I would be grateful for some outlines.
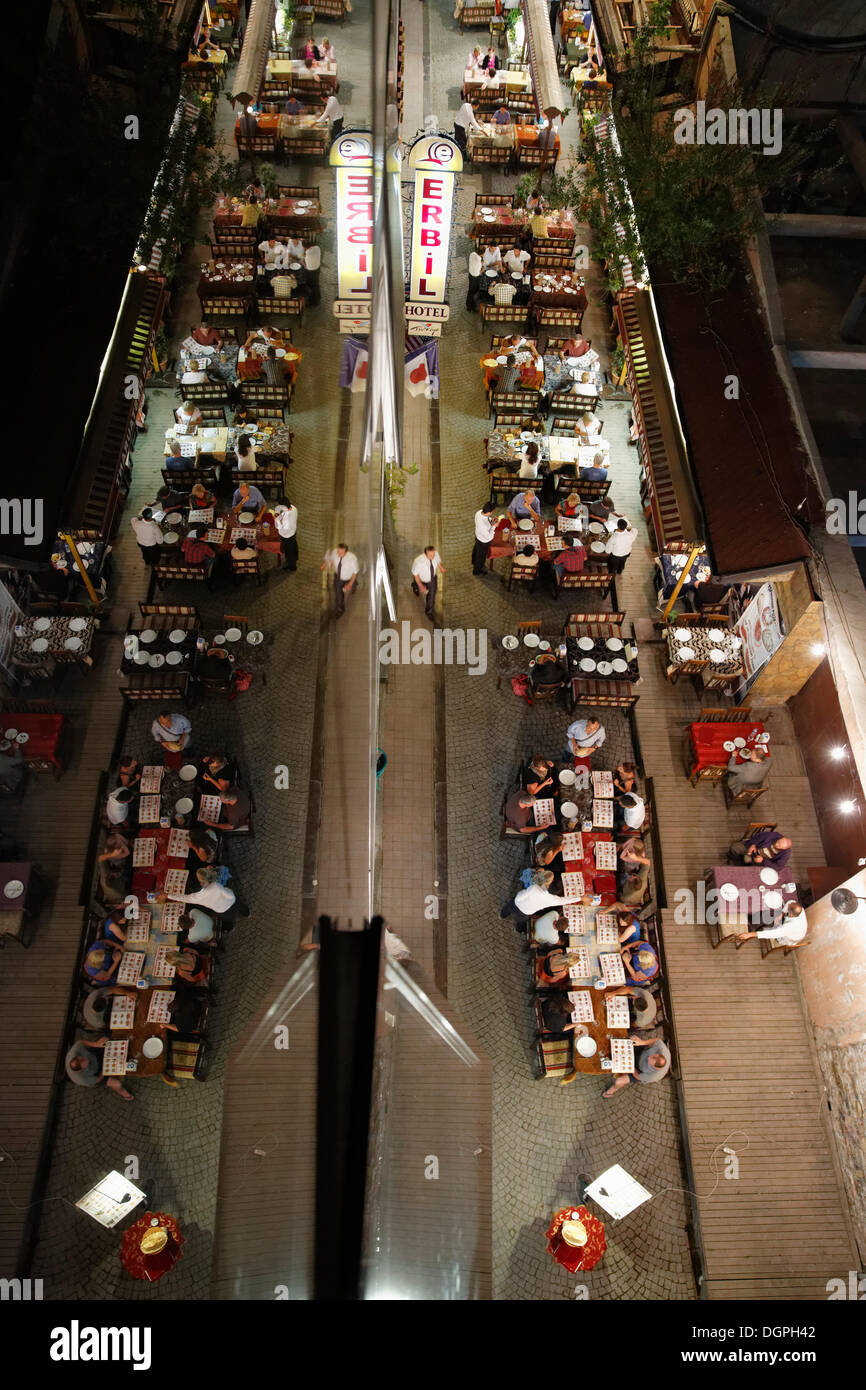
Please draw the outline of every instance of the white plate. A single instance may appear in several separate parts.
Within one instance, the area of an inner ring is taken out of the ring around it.
[[[755,742],[758,744],[767,744],[770,740],[770,735],[767,731],[756,736]]]
[[[252,523],[254,519],[254,514],[247,512],[241,512],[238,519],[241,524],[246,525]]]
[[[182,519],[182,514],[174,512],[165,517],[165,520],[168,525],[176,525],[181,523]]]
[[[225,638],[224,634],[216,634],[213,640],[215,644],[220,646],[225,644]]]
[[[744,738],[740,737],[737,737],[733,740],[735,748],[742,748],[746,746],[746,742]]]
[[[628,667],[628,663],[621,658],[615,658],[611,663],[614,671],[620,673],[627,671]]]
[[[517,636],[507,635],[503,638],[502,643],[503,647],[507,650],[513,650],[517,648],[519,644]]]
[[[584,636],[577,639],[579,648],[582,650],[589,651],[593,649],[594,644],[593,639],[587,636]]]
[[[164,1049],[164,1045],[161,1039],[155,1036],[151,1036],[145,1040],[142,1046],[142,1054],[148,1058],[154,1059],[160,1056]]]
[[[690,637],[690,630],[687,628],[675,628],[673,633],[674,637],[677,641],[687,641]]]
[[[149,665],[155,669],[161,668],[165,663],[165,656],[159,653],[156,653],[149,657]]]
[[[783,902],[782,894],[774,890],[764,894],[763,903],[769,908],[774,909],[782,906]]]
[[[18,733],[15,739],[15,742],[20,745],[26,744],[29,740],[30,736],[27,732],[21,731],[23,732]]]
[[[24,884],[19,880],[11,880],[6,886],[4,891],[7,898],[14,899],[19,898],[24,891]]]
[[[163,539],[166,544],[175,544],[179,539],[178,533],[171,531],[164,533]]]
[[[236,627],[231,627],[225,631],[226,640],[229,642],[235,642],[239,640],[242,635],[241,629]]]
[[[76,632],[81,632],[87,627],[87,620],[81,616],[70,620],[69,625],[71,631]]]
[[[593,1038],[587,1035],[578,1038],[575,1045],[578,1052],[582,1057],[588,1058],[594,1056],[597,1051],[597,1044]]]
[[[169,635],[170,642],[177,645],[183,642],[188,634],[183,629],[173,629]]]
[[[723,749],[728,752],[735,752],[735,745],[733,741],[727,740],[723,742]]]
[[[76,636],[71,636],[64,641],[64,648],[71,651],[76,651],[80,650],[83,644],[81,638]]]
[[[734,650],[738,650],[742,645],[742,640],[739,636],[733,635],[729,637],[730,644]]]
[[[623,643],[621,639],[614,637],[612,637],[606,640],[606,646],[608,650],[617,652],[623,649]]]
[[[167,664],[176,665],[183,661],[183,654],[177,651],[173,650],[166,655],[166,660]]]
[[[560,771],[558,775],[558,779],[561,785],[566,786],[570,786],[574,784],[576,780],[576,773],[571,769],[565,768]]]
[[[180,779],[186,782],[194,780],[198,775],[196,765],[186,764],[180,769],[179,774]]]
[[[588,530],[594,534],[603,534],[606,528],[600,522],[590,522],[588,528]]]
[[[274,350],[277,358],[282,358],[286,356],[286,349],[282,348],[278,348]]]
[[[534,524],[529,518],[522,518],[518,520],[518,528],[522,531],[532,531]]]
[[[263,632],[256,630],[248,632],[246,640],[249,645],[259,645],[263,640]]]
[[[183,797],[176,802],[175,807],[176,811],[180,814],[187,814],[193,810],[193,802],[191,798]]]
[[[709,655],[711,661],[717,664],[724,663],[729,659],[728,655],[721,649],[716,647],[710,649]]]
[[[695,652],[689,647],[685,646],[678,649],[677,654],[677,659],[684,661],[695,659]]]
[[[551,645],[549,641],[545,640],[541,640],[539,643],[539,650],[544,651],[549,651]]]
[[[496,357],[496,361],[498,365],[507,365],[507,356],[501,355]]]
[[[605,661],[599,661],[597,669],[600,675],[609,675],[613,669],[612,663]]]
[[[567,820],[574,819],[578,814],[578,806],[574,803],[569,801],[561,803],[560,810],[562,816]]]
[[[151,629],[144,629],[139,635],[140,642],[147,644],[151,643],[155,640],[157,635],[155,631]]]
[[[715,644],[717,644],[723,641],[725,637],[725,635],[721,629],[709,629],[707,633],[708,639]]]
[[[579,664],[581,670],[589,672],[596,669],[596,663],[594,659],[590,658],[583,658]]]
[[[539,646],[540,639],[537,633],[533,632],[527,632],[524,636],[523,641],[526,646],[533,648]]]
[[[35,620],[34,625],[34,630],[38,632],[43,632],[49,629],[51,625],[51,619],[47,617],[40,617]]]
[[[605,543],[598,541],[593,541],[590,546],[590,548],[595,554],[605,553]]]
[[[44,638],[35,638],[31,644],[31,650],[37,653],[42,653],[48,650],[48,640]]]
[[[762,883],[769,885],[773,885],[777,883],[779,879],[779,875],[777,871],[770,867],[765,867],[760,870],[760,876]]]
[[[138,651],[134,658],[135,663],[142,666],[148,663],[150,658],[146,651]]]
[[[10,728],[5,731],[5,738],[11,741],[17,738],[18,734],[18,730],[14,728]]]
[[[723,883],[719,889],[719,894],[724,901],[731,902],[735,901],[739,895],[739,891],[736,885],[729,883]]]

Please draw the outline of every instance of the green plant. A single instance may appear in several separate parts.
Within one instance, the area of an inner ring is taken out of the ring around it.
[[[386,467],[386,482],[392,516],[396,520],[396,509],[399,499],[405,495],[407,477],[416,475],[419,471],[418,465],[402,466],[390,462]]]
[[[258,165],[258,176],[265,189],[268,196],[273,197],[277,195],[278,179],[274,166],[268,163],[262,163]]]
[[[614,378],[618,384],[622,375],[626,362],[624,349],[620,343],[618,343],[611,357]]]

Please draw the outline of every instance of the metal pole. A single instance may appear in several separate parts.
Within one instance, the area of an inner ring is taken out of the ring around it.
[[[679,579],[663,613],[663,621],[667,621],[668,617],[682,588],[686,576],[689,572],[692,564],[701,551],[698,547],[693,546],[690,553],[688,562],[683,569]]]
[[[82,580],[95,607],[99,607],[101,600],[94,589],[80,555],[75,541],[70,534],[61,532],[61,537],[69,546],[79,570]]]

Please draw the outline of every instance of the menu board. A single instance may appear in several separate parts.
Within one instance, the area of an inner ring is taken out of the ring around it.
[[[150,909],[139,909],[137,918],[131,919],[128,923],[126,930],[126,947],[145,945],[149,938],[151,919]]]
[[[133,867],[152,867],[154,862],[156,846],[156,841],[154,837],[150,836],[145,838],[136,838],[133,845]]]
[[[587,949],[583,947],[570,948],[569,955],[572,961],[569,970],[569,977],[573,980],[587,980],[592,978],[592,971],[590,955]]]
[[[602,798],[612,798],[614,793],[612,772],[608,770],[592,771],[592,780],[594,796]]]
[[[213,825],[218,823],[220,818],[222,803],[219,795],[202,795],[200,801],[198,819],[204,823]]]
[[[126,1066],[129,1038],[109,1040],[105,1045],[103,1051],[103,1076],[123,1076],[126,1072]]]
[[[611,913],[598,912],[595,924],[597,942],[599,946],[619,946],[619,934],[616,916]]]
[[[154,990],[150,997],[146,1022],[166,1025],[172,1023],[170,1007],[175,998],[175,991]]]
[[[145,765],[142,770],[140,785],[140,791],[142,795],[159,794],[165,767],[161,765]]]
[[[75,1203],[76,1207],[90,1215],[105,1228],[111,1229],[123,1218],[129,1215],[137,1205],[146,1200],[146,1193],[129,1183],[127,1179],[117,1171],[112,1171],[87,1193]]]
[[[160,816],[160,797],[156,795],[149,795],[140,797],[138,812],[139,824],[145,825],[158,823]]]
[[[133,1028],[136,1000],[127,995],[117,995],[113,997],[109,1026],[112,1031],[117,1031]]]
[[[185,894],[188,877],[188,872],[186,868],[181,869],[171,869],[166,872],[164,882],[164,891],[166,895],[175,894]]]
[[[533,812],[536,826],[543,827],[556,823],[554,799],[550,798],[544,798],[535,801],[533,808]]]
[[[582,835],[578,832],[569,832],[564,835],[561,848],[562,857],[566,861],[581,861],[584,857],[584,849]]]
[[[594,847],[596,870],[615,871],[617,864],[617,852],[616,845],[611,841],[597,841]]]
[[[165,956],[167,952],[176,948],[171,944],[161,943],[155,953],[152,972],[153,978],[161,980],[170,980],[174,978],[175,972],[175,966],[169,963]]]
[[[600,954],[599,959],[604,980],[606,985],[611,986],[625,984],[625,973],[621,957],[618,952]]]
[[[562,875],[563,895],[567,901],[576,901],[582,898],[585,893],[584,879],[582,873],[578,872],[569,872]]]
[[[612,828],[613,824],[613,801],[609,799],[594,798],[593,803],[592,818],[594,826],[605,829]]]
[[[146,956],[144,951],[124,951],[117,973],[117,984],[132,985],[136,983],[141,973]]]
[[[634,1070],[634,1043],[629,1039],[616,1039],[609,1039],[611,1051],[611,1072],[622,1074],[631,1074]]]
[[[167,854],[169,858],[181,858],[186,859],[189,852],[189,830],[174,828],[170,831]]]
[[[582,905],[570,904],[566,904],[562,910],[567,922],[567,932],[570,934],[585,935],[587,929],[584,909]]]
[[[569,998],[573,1004],[572,1021],[579,1023],[594,1023],[594,1012],[591,993],[587,989],[579,991],[569,992]]]

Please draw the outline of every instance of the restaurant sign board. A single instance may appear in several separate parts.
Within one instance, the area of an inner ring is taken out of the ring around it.
[[[436,135],[422,137],[414,143],[409,153],[408,165],[415,175],[409,295],[410,303],[444,303],[449,257],[455,177],[462,169],[462,154],[453,140]]]
[[[333,143],[330,152],[330,164],[336,168],[338,294],[339,300],[369,300],[371,296],[374,212],[374,189],[371,135],[366,131],[343,132]]]
[[[782,643],[784,636],[781,617],[773,584],[768,582],[761,586],[751,601],[743,611],[734,629],[742,641],[741,654],[743,669],[743,678],[737,692],[739,697],[746,691],[762,668]]]

